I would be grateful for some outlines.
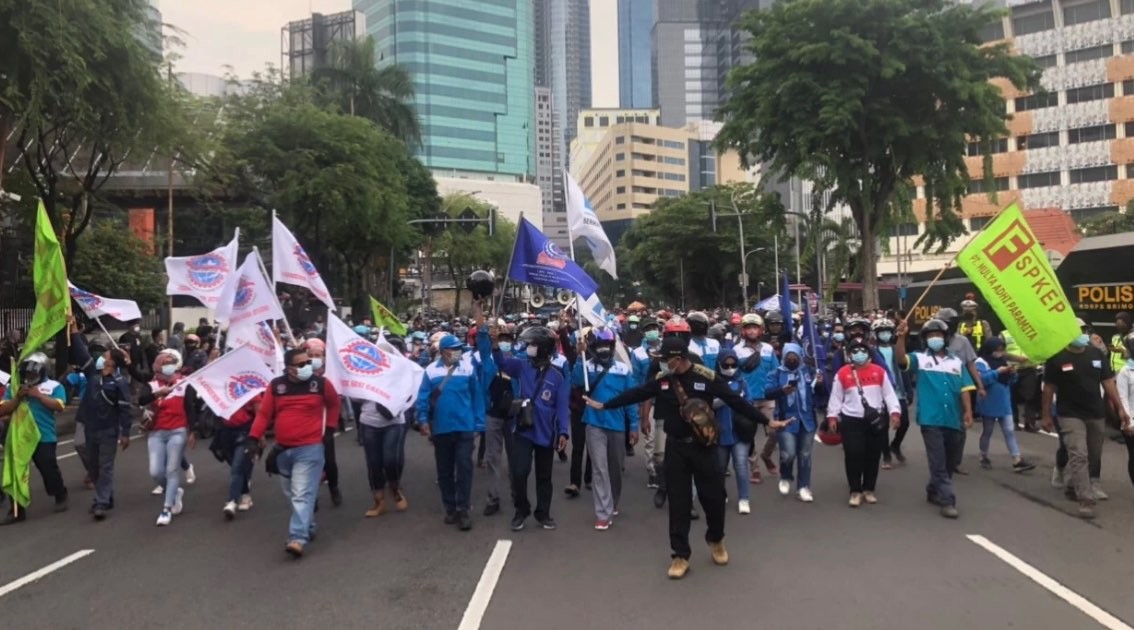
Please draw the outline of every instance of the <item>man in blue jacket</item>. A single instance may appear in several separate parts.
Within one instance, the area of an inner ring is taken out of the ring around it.
[[[622,468],[625,456],[624,443],[636,444],[638,440],[639,419],[637,406],[632,405],[620,409],[600,411],[588,407],[583,410],[583,422],[585,426],[587,451],[592,463],[593,495],[596,519],[594,529],[602,531],[608,530],[613,519],[617,515],[622,486]],[[628,365],[614,360],[615,336],[609,329],[595,329],[580,346],[580,359],[589,349],[590,357],[576,362],[573,377],[574,387],[586,388],[586,395],[603,399],[613,398],[636,385],[633,371]],[[627,425],[631,428],[628,436],[624,433]]]
[[[416,406],[422,434],[428,437],[432,436],[440,491],[446,514],[444,522],[457,525],[462,532],[471,529],[470,505],[473,468],[472,458],[475,433],[484,431],[487,404],[486,389],[494,374],[489,333],[477,304],[477,352],[464,353],[461,341],[453,335],[445,335],[438,343],[440,358],[426,367],[418,395]]]
[[[526,408],[517,416],[512,459],[510,463],[515,514],[511,524],[513,531],[521,530],[527,517],[532,513],[528,495],[528,481],[534,460],[536,479],[536,499],[535,518],[541,528],[551,530],[557,527],[550,514],[552,491],[552,466],[556,451],[562,452],[566,447],[570,430],[570,385],[564,373],[554,366],[552,362],[557,340],[556,334],[546,327],[538,326],[524,330],[520,338],[525,344],[525,352],[529,360],[503,359],[498,368],[519,384],[520,398]]]

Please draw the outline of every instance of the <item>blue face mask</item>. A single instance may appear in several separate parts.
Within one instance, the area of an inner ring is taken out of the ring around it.
[[[864,351],[855,351],[851,356],[852,362],[857,365],[862,365],[866,363],[868,359],[868,354]]]
[[[889,331],[880,331],[877,336],[879,341],[884,343],[888,343],[892,340],[893,334]]]
[[[1129,369],[1134,369],[1134,358],[1131,358],[1126,360],[1126,367],[1131,368]]]
[[[833,339],[838,342],[841,342],[845,340],[845,334],[842,332],[837,332],[833,333]]]
[[[660,332],[656,330],[649,330],[644,333],[644,339],[648,342],[652,343],[658,341],[660,338]]]
[[[308,364],[298,368],[296,376],[298,380],[303,381],[308,381],[312,377],[314,373],[314,369],[312,365]]]
[[[161,371],[164,376],[169,377],[173,376],[177,370],[177,366],[174,364],[167,364],[162,366]]]
[[[1070,344],[1075,347],[1082,348],[1086,347],[1090,342],[1090,337],[1087,333],[1082,333],[1075,339]]]
[[[931,337],[926,342],[929,349],[935,352],[941,351],[945,346],[945,342],[944,338],[940,337]]]
[[[105,369],[105,357],[99,356],[95,363],[95,369],[100,371]]]
[[[507,354],[511,353],[513,348],[512,343],[508,342],[500,342],[498,345],[501,352]]]

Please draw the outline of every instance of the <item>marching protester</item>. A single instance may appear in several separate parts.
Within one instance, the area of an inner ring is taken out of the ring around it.
[[[653,411],[651,401],[646,401],[639,406],[639,421],[642,435],[644,439],[645,465],[647,473],[647,488],[658,490],[660,474],[658,469],[664,449],[664,434],[659,427],[653,427]],[[635,386],[641,385],[646,381],[653,359],[652,355],[661,347],[661,326],[656,319],[649,318],[642,325],[642,344],[632,349],[631,354]]]
[[[780,478],[778,489],[781,496],[787,496],[791,491],[791,482],[796,481],[798,499],[808,504],[814,500],[811,484],[812,460],[812,450],[817,425],[815,415],[815,389],[822,386],[822,377],[803,364],[804,352],[802,347],[795,343],[785,343],[783,350],[783,363],[769,374],[764,396],[775,401],[775,419],[789,421],[787,427],[776,433],[780,451]],[[798,466],[798,479],[794,472]]]
[[[339,484],[339,470],[336,456],[334,431],[327,431],[323,437],[323,442],[325,454],[323,472],[326,478],[333,505],[337,507],[342,504],[343,499]],[[325,369],[325,343],[316,337],[305,341],[303,346],[310,360],[316,376],[323,377]],[[368,328],[365,333],[361,333],[364,338],[370,333]]]
[[[150,475],[158,486],[164,488],[164,503],[156,522],[157,526],[168,526],[174,517],[183,511],[184,489],[180,487],[182,459],[186,449],[195,447],[198,403],[196,390],[191,386],[182,386],[179,371],[182,366],[181,354],[173,350],[164,350],[157,355],[152,365],[153,380],[145,387],[139,397],[139,406],[147,409],[143,426],[148,432],[147,442]]]
[[[514,421],[513,404],[518,398],[518,381],[514,381],[505,371],[498,370],[493,377],[488,389],[488,409],[484,436],[485,448],[485,464],[488,470],[487,489],[487,500],[484,511],[484,516],[492,516],[500,511],[502,485],[511,488],[510,477],[506,477],[502,463],[511,461],[514,438]],[[494,360],[498,364],[514,356],[515,340],[515,333],[505,328],[497,332],[494,343]]]
[[[996,337],[985,338],[980,350],[977,366],[987,393],[986,397],[977,401],[976,413],[980,418],[983,426],[980,441],[980,459],[981,467],[987,469],[992,467],[989,452],[990,443],[995,427],[999,425],[1009,453],[1013,460],[1013,471],[1024,472],[1034,469],[1035,465],[1028,462],[1022,458],[1015,434],[1015,425],[1011,393],[1011,387],[1017,379],[1015,367],[1008,364],[1006,357],[1006,345],[1003,339]]]
[[[291,514],[285,551],[293,557],[301,557],[317,532],[314,514],[320,478],[324,465],[324,435],[335,430],[340,414],[340,401],[334,386],[321,376],[315,375],[313,363],[304,348],[291,348],[284,355],[285,373],[269,383],[248,436],[248,449],[256,455],[263,451],[264,437],[270,427],[274,430],[275,444],[265,458],[268,473],[281,475],[281,487],[290,504]]]
[[[772,344],[764,340],[764,319],[755,313],[742,316],[741,325],[741,343],[735,348],[742,377],[745,381],[749,399],[768,418],[774,417],[775,401],[767,398],[765,392],[769,377],[780,365],[779,359]],[[778,467],[771,457],[776,444],[774,433],[769,433],[760,456],[769,474],[775,476],[778,472]],[[751,481],[758,484],[762,481],[757,462],[750,456]]]
[[[875,320],[871,325],[871,331],[876,341],[874,349],[876,357],[880,357],[883,365],[887,371],[893,385],[899,403],[901,416],[900,423],[894,432],[894,436],[891,441],[888,436],[883,445],[883,459],[882,470],[890,469],[895,458],[899,464],[904,464],[906,460],[901,447],[910,424],[908,403],[912,395],[910,378],[897,366],[894,349],[896,325],[893,320],[885,317]]]
[[[659,377],[604,402],[588,398],[587,404],[595,410],[614,409],[655,399],[655,416],[664,424],[667,435],[664,472],[669,493],[669,533],[672,561],[667,575],[672,579],[681,579],[689,572],[692,486],[696,486],[707,524],[706,538],[714,564],[725,565],[730,560],[724,544],[725,506],[724,478],[720,470],[717,442],[719,429],[712,415],[711,405],[714,398],[719,398],[737,414],[732,420],[739,440],[751,441],[756,423],[768,424],[777,429],[787,426],[787,421],[770,420],[735,392],[710,369],[692,362],[688,350],[688,340],[670,336],[663,342],[658,355],[663,364]]]
[[[947,325],[949,334],[947,342],[947,348],[949,352],[960,359],[965,367],[971,382],[975,389],[968,395],[970,399],[970,410],[975,409],[976,401],[986,396],[984,385],[976,366],[977,355],[976,349],[968,337],[958,333],[959,317],[956,311],[951,308],[941,308],[935,317]],[[967,432],[960,431],[960,449],[956,460],[953,464],[953,472],[962,475],[968,475],[967,471],[961,464],[965,447]]]
[[[238,512],[249,511],[253,506],[251,494],[251,480],[254,464],[247,447],[249,433],[263,398],[262,393],[253,398],[228,418],[222,420],[210,448],[221,461],[229,464],[230,468],[227,500],[221,510],[226,520],[233,520]]]
[[[397,511],[402,512],[408,510],[408,501],[401,486],[401,478],[405,460],[404,453],[407,425],[406,413],[395,415],[383,406],[373,401],[351,400],[355,416],[359,421],[369,483],[374,503],[363,515],[368,518],[377,518],[388,510],[386,490],[389,489],[389,498]]]
[[[689,347],[689,351],[701,358],[705,366],[711,370],[715,370],[720,350],[720,342],[707,336],[709,331],[710,323],[708,317],[705,313],[697,311],[689,314],[686,319],[690,328],[691,337]]]
[[[1128,418],[1134,418],[1134,333],[1127,333],[1122,342],[1126,358],[1122,367],[1118,372],[1116,378],[1116,386],[1122,409]],[[1128,454],[1127,470],[1130,481],[1134,486],[1134,426],[1129,421],[1121,427]]]
[[[18,364],[19,390],[14,392],[11,387],[6,388],[0,407],[0,417],[11,415],[19,404],[26,404],[39,431],[40,438],[31,459],[42,478],[46,494],[54,498],[56,512],[66,511],[68,504],[68,490],[65,486],[56,456],[57,441],[56,424],[56,415],[65,408],[67,397],[63,385],[47,377],[48,359],[43,352],[34,352]],[[17,509],[15,500],[12,500],[12,510],[0,521],[0,525],[8,525],[24,521],[27,515],[26,509]]]
[[[750,443],[739,438],[734,427],[732,409],[726,405],[722,399],[716,398],[712,402],[720,429],[719,447],[721,472],[727,474],[729,462],[732,463],[737,489],[737,510],[740,515],[750,514],[749,464],[748,460]],[[718,357],[717,377],[726,382],[730,389],[743,398],[748,399],[746,381],[739,375],[739,365],[735,350],[728,348],[721,351]]]

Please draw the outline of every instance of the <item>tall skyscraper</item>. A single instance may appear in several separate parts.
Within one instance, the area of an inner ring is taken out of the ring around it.
[[[618,0],[618,25],[619,107],[625,109],[636,109],[653,107],[653,97],[651,61],[651,34],[654,24],[654,0]]]
[[[399,63],[411,73],[416,92],[415,104],[421,123],[423,141],[418,156],[432,171],[459,174],[507,176],[518,182],[534,176],[534,55],[532,2],[528,0],[432,0],[428,2],[381,0],[353,0],[353,8],[366,14],[367,30],[376,40],[380,63]]]
[[[551,90],[546,87],[535,87],[536,115],[536,182],[540,189],[541,207],[541,215],[544,233],[561,247],[568,248],[570,244],[565,208],[563,172],[563,160],[559,150],[558,139],[562,136],[554,113]]]
[[[290,22],[281,29],[281,68],[286,69],[292,79],[307,75],[316,70],[325,67],[329,62],[329,54],[335,42],[353,40],[366,36],[366,18],[362,13],[354,11],[345,11],[340,13],[328,14],[313,13],[309,18]]]

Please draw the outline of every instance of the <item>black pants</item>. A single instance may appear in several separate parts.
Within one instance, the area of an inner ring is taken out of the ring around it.
[[[586,436],[585,425],[582,420],[583,412],[571,411],[571,450],[570,473],[570,484],[580,488],[584,483],[591,484],[592,476],[591,462],[586,450]],[[585,459],[585,471],[584,468],[584,457]]]
[[[851,493],[860,493],[866,491],[874,492],[879,471],[881,454],[887,437],[886,432],[874,432],[863,419],[843,416],[839,424],[840,433],[843,439],[845,471]]]
[[[339,473],[336,457],[334,431],[330,430],[325,432],[323,439],[325,463],[323,469],[326,475],[329,488],[332,490],[338,489]]]
[[[45,490],[48,495],[58,499],[66,496],[67,492],[56,457],[56,450],[57,444],[53,442],[40,442],[33,453],[32,461],[42,477]]]
[[[910,427],[909,412],[908,404],[904,399],[900,399],[901,418],[899,427],[895,432],[892,442],[888,439],[883,441],[883,446],[882,455],[884,460],[888,462],[891,460],[891,455],[893,450],[900,450],[904,438]]]
[[[721,541],[724,537],[725,509],[725,493],[724,476],[721,471],[717,447],[704,447],[693,443],[670,439],[666,443],[664,466],[664,475],[669,493],[669,533],[672,556],[689,559],[691,552],[689,538],[692,504],[692,485],[696,484],[697,492],[707,522],[706,541],[712,543]]]
[[[526,517],[532,513],[528,495],[528,481],[534,461],[536,480],[536,500],[535,517],[542,520],[550,517],[550,508],[552,496],[552,472],[555,450],[551,447],[539,446],[520,434],[514,436],[511,466],[513,497],[516,513]]]
[[[1123,435],[1128,453],[1128,458],[1127,467],[1129,476],[1132,484],[1134,484],[1134,437],[1124,434]]]

